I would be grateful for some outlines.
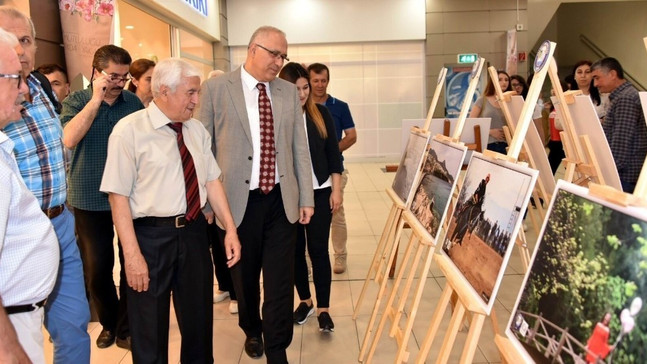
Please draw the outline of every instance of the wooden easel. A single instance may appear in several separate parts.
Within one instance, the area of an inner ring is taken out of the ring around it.
[[[586,186],[591,182],[601,184],[605,184],[604,178],[599,165],[596,160],[594,151],[587,135],[578,135],[574,125],[572,116],[567,105],[573,103],[575,95],[581,94],[581,91],[571,91],[563,92],[557,71],[557,65],[554,59],[550,59],[549,76],[556,96],[561,107],[559,107],[561,118],[564,128],[560,135],[564,147],[566,170],[563,179],[570,182],[581,185]]]
[[[465,313],[469,312],[471,319],[467,337],[459,363],[467,363],[472,362],[476,349],[485,318],[491,315],[484,302],[475,291],[470,289],[469,285],[460,272],[447,256],[440,254],[435,254],[434,258],[445,275],[447,282],[433,316],[415,362],[421,364],[425,362],[434,339],[437,335],[439,326],[453,293],[457,293],[458,299],[451,318],[449,327],[445,335],[443,343],[437,357],[436,363],[447,363],[457,335],[463,323]],[[548,62],[552,57],[556,44],[551,42],[546,46],[541,47],[538,56],[544,59],[540,69],[536,70],[535,81],[529,91],[527,99],[522,110],[521,115],[510,144],[507,155],[503,155],[486,150],[484,154],[494,158],[516,161],[522,148],[525,137],[532,118],[532,113],[548,70]],[[496,298],[491,296],[491,300]]]
[[[539,231],[542,223],[547,211],[546,207],[552,196],[552,192],[555,187],[555,181],[552,172],[540,167],[541,163],[548,165],[548,160],[540,136],[533,123],[529,125],[527,133],[523,141],[520,159],[527,161],[530,167],[540,172],[537,182],[532,192],[539,218],[530,212],[529,215],[535,232]],[[508,130],[506,130],[506,138],[510,144],[512,139],[511,133],[515,132],[517,121],[520,115],[513,115],[510,109],[512,98],[516,93],[515,91],[510,91],[503,93],[498,82],[493,82],[498,103],[506,120]],[[528,268],[530,257],[527,241],[524,232],[520,231],[515,244],[518,246],[524,270]],[[491,80],[497,80],[498,78],[496,67],[489,67],[488,70]],[[540,153],[532,153],[531,145],[536,148],[540,149]],[[527,98],[526,102],[534,102],[535,105],[537,100],[531,100]],[[542,199],[546,204],[541,203]]]
[[[367,349],[371,333],[377,316],[381,301],[385,294],[387,284],[390,270],[394,267],[394,263],[396,258],[402,232],[405,222],[402,218],[403,211],[408,207],[395,193],[390,187],[386,191],[393,202],[392,207],[373,259],[366,276],[363,287],[355,307],[353,315],[353,320],[357,319],[367,289],[371,280],[375,280],[379,285],[378,293],[373,306],[373,312],[369,321],[363,342],[362,343],[358,360],[362,361],[365,353]],[[443,67],[440,71],[435,92],[431,102],[426,121],[423,130],[427,132],[434,112],[446,77],[447,69]]]
[[[370,363],[386,323],[387,318],[391,319],[393,325],[390,336],[395,336],[399,348],[396,362],[407,362],[409,354],[406,349],[422,294],[433,255],[435,243],[409,210],[403,212],[403,223],[407,222],[412,228],[412,234],[403,257],[403,260],[394,281],[385,310],[375,335],[372,335],[375,320],[379,312],[382,294],[384,294],[384,290],[380,290],[373,312],[366,331],[358,359],[361,362]],[[474,66],[471,80],[463,104],[453,138],[446,137],[439,135],[436,138],[457,143],[462,131],[472,98],[478,84],[478,80],[485,60],[480,58]],[[413,283],[413,279],[418,269],[420,261],[424,260],[418,283],[416,287],[414,300],[404,329],[399,328],[399,322],[403,312],[405,304]],[[398,303],[397,308],[393,306],[403,277],[407,272],[408,274],[405,286]],[[430,112],[424,127],[429,128],[431,120]],[[410,267],[408,263],[414,250],[415,256]],[[370,341],[370,347],[366,360],[364,359]]]

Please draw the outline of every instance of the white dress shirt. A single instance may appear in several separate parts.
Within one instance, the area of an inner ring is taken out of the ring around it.
[[[244,65],[241,69],[241,78],[243,91],[252,140],[253,151],[252,160],[252,172],[250,180],[249,190],[259,189],[260,163],[260,119],[258,105],[259,90],[256,86],[259,82],[245,70]],[[269,82],[263,82],[266,87],[266,92],[271,103],[272,99]],[[275,164],[275,184],[279,184],[278,164]],[[273,113],[274,115],[274,108],[272,108]]]
[[[107,158],[100,190],[106,193],[114,193],[129,197],[129,204],[133,219],[144,217],[167,217],[180,215],[186,212],[185,182],[183,168],[175,133],[167,124],[172,122],[157,106],[153,100],[146,109],[135,112],[120,120],[109,137]],[[206,183],[218,178],[221,172],[211,150],[211,138],[202,124],[194,118],[183,122],[182,130],[184,142],[190,153],[194,162],[198,182],[201,207],[205,205],[207,198]]]
[[[59,244],[51,222],[42,211],[37,200],[24,183],[15,160],[13,152],[14,144],[4,133],[0,132],[0,185],[2,189],[0,196],[0,294],[4,306],[11,306],[31,304],[39,302],[48,297],[54,286],[58,270],[59,260]]]

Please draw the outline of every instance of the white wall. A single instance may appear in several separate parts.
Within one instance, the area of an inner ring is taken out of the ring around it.
[[[557,15],[558,50],[560,50],[557,59],[561,70],[564,66],[569,68],[578,61],[584,59],[595,61],[600,58],[579,39],[580,35],[584,35],[597,45],[607,55],[618,59],[625,70],[638,80],[643,86],[647,87],[647,54],[643,40],[647,33],[647,2],[643,1],[637,2],[632,1],[628,2],[562,4],[558,10]]]
[[[328,93],[348,103],[356,126],[358,137],[358,142],[344,153],[345,158],[350,161],[370,157],[382,157],[395,161],[399,160],[401,152],[401,119],[417,119],[425,117],[427,108],[424,99],[424,41],[412,41],[303,45],[289,45],[288,52],[291,61],[308,64],[318,62],[326,64],[330,70],[330,81]],[[246,54],[246,45],[231,48],[231,59],[232,67],[237,67],[244,62]]]
[[[425,39],[425,0],[246,0],[227,0],[227,16],[229,40],[229,46],[247,45],[250,37],[254,30],[263,25],[271,25],[279,28],[286,33],[289,44],[303,44],[378,41]]]

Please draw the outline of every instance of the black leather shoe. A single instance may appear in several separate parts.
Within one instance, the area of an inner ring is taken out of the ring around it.
[[[96,341],[96,344],[98,348],[107,348],[111,346],[115,341],[115,333],[112,332],[108,330],[103,329],[98,337]]]
[[[116,345],[120,348],[125,349],[130,351],[131,349],[131,338],[132,337],[128,336],[125,338],[121,338],[117,337],[116,340]]]
[[[254,359],[258,359],[262,357],[264,352],[263,346],[263,342],[262,338],[258,337],[246,337],[245,344],[244,348],[246,353],[250,358]]]

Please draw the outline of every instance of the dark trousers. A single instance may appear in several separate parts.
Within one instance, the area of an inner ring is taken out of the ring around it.
[[[509,145],[505,142],[493,142],[495,143],[491,143],[487,144],[487,149],[490,150],[494,151],[500,154],[507,155],[507,151],[506,149]]]
[[[75,226],[77,234],[77,241],[82,259],[86,290],[92,298],[100,322],[104,329],[115,332],[118,337],[123,338],[129,336],[126,300],[118,298],[113,278],[114,256],[114,249],[113,245],[114,233],[111,211],[91,211],[74,208]],[[125,299],[125,287],[127,283],[123,266],[123,255],[119,244],[119,258],[121,266],[119,289],[119,296]]]
[[[203,215],[199,214],[198,219],[182,228],[150,226],[143,226],[134,221],[135,231],[141,252],[148,266],[150,282],[148,291],[137,292],[128,286],[127,294],[131,333],[133,362],[137,364],[144,363],[152,363],[167,364],[168,358],[169,317],[171,291],[179,329],[182,337],[180,362],[185,363],[213,363],[213,309],[212,305],[213,283],[212,266],[207,235],[207,224]]]
[[[547,146],[549,149],[548,159],[553,175],[556,172],[563,159],[565,158],[565,153],[563,149],[563,145],[561,141],[552,141],[552,140],[548,142]]]
[[[296,224],[291,224],[286,217],[279,186],[278,184],[267,196],[256,191],[250,191],[245,213],[238,230],[238,234],[242,247],[241,260],[230,270],[238,297],[239,325],[248,337],[264,337],[265,351],[268,363],[287,363],[286,349],[290,345],[293,334],[293,319],[292,314],[294,295],[294,250],[296,239]],[[261,269],[263,273],[264,299],[262,310],[263,318],[262,322],[259,314],[260,294],[259,282]]]
[[[225,291],[229,292],[231,300],[236,301],[237,299],[229,268],[227,265],[227,259],[224,244],[225,231],[219,228],[215,222],[212,224],[208,225],[208,237],[211,244],[211,250],[216,279],[218,283],[218,289],[221,291]]]
[[[317,308],[329,308],[331,284],[331,268],[328,248],[328,244],[332,215],[329,200],[331,193],[331,187],[314,190],[315,211],[308,225],[297,224],[297,240],[295,252],[295,285],[301,301],[311,298],[310,286],[309,286],[305,252],[306,246],[312,263],[313,275],[313,280],[315,288]]]

